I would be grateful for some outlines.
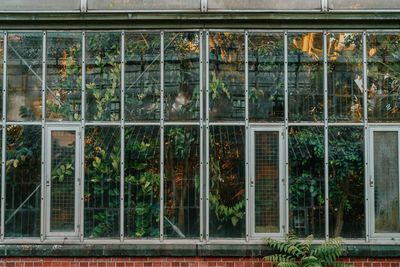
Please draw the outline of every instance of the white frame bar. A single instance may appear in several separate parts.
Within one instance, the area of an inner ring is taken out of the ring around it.
[[[164,111],[164,31],[161,31],[160,34],[160,87],[161,85],[160,92],[160,114],[161,112],[160,119],[160,219],[159,217],[160,223],[160,242],[164,242],[164,122],[165,118]]]
[[[120,135],[120,144],[121,148],[120,155],[120,242],[124,242],[125,237],[124,236],[125,225],[124,220],[125,204],[124,206],[125,192],[125,183],[124,166],[125,156],[124,158],[125,152],[125,130],[124,126],[125,120],[125,31],[121,31],[121,77],[120,86],[121,84],[120,105],[121,108],[120,113],[121,118]]]
[[[82,69],[81,100],[81,209],[80,224],[78,225],[80,233],[80,241],[84,243],[84,219],[85,205],[84,201],[85,175],[85,134],[86,112],[86,33],[84,30],[82,33],[82,64],[81,71]]]
[[[204,67],[203,69],[204,63],[204,31],[199,31],[199,37],[200,61],[199,59],[200,66],[199,70],[200,74],[200,82],[199,86],[200,94],[199,92],[200,100],[200,141],[200,183],[199,197],[200,201],[199,206],[200,210],[199,219],[200,223],[199,236],[200,243],[204,241],[204,185],[204,143],[204,102],[204,92],[203,88],[205,84],[203,80],[204,74],[203,76]],[[207,0],[202,0],[205,1]]]
[[[210,144],[209,140],[210,136],[209,134],[210,128],[209,99],[209,78],[210,80],[209,73],[210,69],[209,62],[210,61],[209,56],[209,30],[206,33],[206,39],[205,41],[206,45],[205,50],[206,48],[206,134],[205,147],[206,169],[206,179],[205,183],[206,187],[205,189],[206,195],[205,222],[206,226],[206,242],[209,242],[210,235],[209,234],[210,227],[209,226],[209,222],[210,218],[209,214],[210,210],[209,196],[210,184],[210,170],[209,161],[210,151],[209,153]]]
[[[284,150],[287,151],[289,146],[288,138],[289,139],[288,133],[289,129],[289,106],[288,101],[289,103],[288,72],[288,33],[286,30],[284,33]],[[289,156],[286,151],[284,159],[285,169],[285,176],[285,204],[284,206],[286,218],[284,226],[286,235],[289,233],[289,193]]]
[[[249,49],[248,31],[245,31],[245,197],[246,201],[245,210],[245,239],[247,243],[250,238],[250,232],[253,236],[253,234],[250,229],[252,224],[251,222],[250,205],[250,182],[251,184],[249,160],[251,148],[249,141],[250,137],[249,120],[249,64],[248,47]]]
[[[6,124],[7,92],[6,87],[7,89],[7,47],[8,35],[6,31],[3,34],[3,62],[0,64],[3,64],[3,73],[0,73],[0,75],[3,75],[2,92],[2,134],[1,132],[2,138],[2,143],[1,141],[2,151],[1,155],[2,159],[1,180],[1,200],[0,229],[0,241],[3,242],[5,237],[5,197],[6,192],[5,188],[6,184],[5,179],[6,181],[6,164],[5,166],[6,160]]]
[[[329,133],[329,122],[328,99],[328,52],[327,39],[328,33],[324,30],[323,37],[323,60],[324,82],[323,86],[324,92],[324,196],[325,202],[324,200],[325,206],[324,212],[325,218],[325,240],[329,240],[329,180],[329,139],[328,141]]]

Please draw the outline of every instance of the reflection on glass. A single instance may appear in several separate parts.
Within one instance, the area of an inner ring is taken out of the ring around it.
[[[375,187],[374,191],[375,225],[375,233],[391,233],[400,232],[399,195],[399,154],[398,131],[373,131],[373,136],[374,182]]]
[[[365,219],[364,176],[364,136],[362,127],[331,127],[329,130],[329,206],[329,217],[330,235],[335,237],[340,236],[346,238],[361,238],[365,236]]]
[[[66,11],[79,10],[81,2],[78,0],[59,1],[49,0],[33,0],[35,1],[29,0],[1,0],[1,10],[4,11],[48,11],[52,10],[57,11]]]
[[[124,164],[125,168],[125,235],[129,238],[159,238],[160,234],[160,218],[160,144],[160,131],[159,126],[140,126],[130,127],[125,127],[125,160]]]
[[[323,33],[302,33],[300,34],[290,34],[288,38],[288,79],[289,101],[289,120],[294,121],[321,121],[323,118],[324,101],[323,74]]]
[[[125,34],[125,87],[125,120],[129,121],[160,120],[160,76],[160,33],[139,33],[129,32]]]
[[[165,190],[164,235],[173,238],[195,238],[199,236],[200,214],[199,202],[200,160],[199,126],[172,126],[166,128],[165,135],[165,143],[164,186]]]
[[[280,233],[280,192],[279,188],[280,178],[280,152],[280,135],[279,131],[258,131],[254,133],[254,184],[255,225],[255,233]]]
[[[292,0],[279,1],[263,0],[209,0],[208,3],[208,10],[241,10],[239,11],[247,10],[254,10],[258,11],[263,10],[312,10],[321,9],[321,4],[319,0],[308,0],[304,1]]]
[[[115,0],[111,1],[109,0],[88,0],[88,7],[90,11],[90,9],[111,10],[124,10],[122,11],[131,10],[185,10],[199,10],[200,6],[199,0],[171,0],[167,1],[151,0]]]
[[[283,121],[284,113],[284,41],[283,34],[252,34],[248,36],[249,50],[248,52],[249,62],[249,117],[251,121]]]
[[[6,185],[5,208],[5,237],[40,237],[40,227],[41,185],[41,126],[7,126],[6,167]]]
[[[209,108],[210,120],[214,121],[229,120],[227,121],[238,120],[244,120],[245,114],[245,64],[244,60],[245,54],[244,34],[227,32],[210,32],[209,36]]]
[[[82,78],[81,73],[82,51],[81,47],[82,39],[81,33],[71,33],[49,32],[47,35],[47,40],[46,79],[47,83],[46,87],[46,116],[48,120],[54,121],[60,121],[67,120],[71,121],[80,120],[81,104],[81,88]]]
[[[164,42],[165,47],[164,56],[164,82],[165,112],[166,120],[182,121],[195,120],[199,120],[200,110],[200,100],[199,89],[200,63],[199,35],[196,31],[189,33],[166,33]]]
[[[245,231],[245,131],[244,127],[236,126],[210,126],[210,151],[209,160],[210,182],[209,204],[210,206],[210,237],[244,237]]]
[[[119,224],[120,176],[120,128],[109,126],[93,126],[85,128],[85,184],[84,201],[85,237],[91,238],[106,237],[119,237]]]
[[[290,227],[299,237],[305,237],[312,234],[317,238],[322,238],[325,236],[324,187],[324,129],[321,127],[291,127],[289,130],[289,146],[288,150],[289,154],[289,215]]]
[[[42,33],[36,32],[28,33],[9,33],[7,47],[7,107],[7,120],[14,121],[37,121],[41,119],[41,113],[42,99],[41,95],[42,87],[42,46],[43,42]]]
[[[369,121],[373,122],[396,121],[400,121],[400,47],[400,34],[370,34],[367,38],[368,68],[368,117]]]
[[[51,131],[51,181],[50,210],[50,232],[70,232],[75,230],[75,171],[76,163],[75,165],[76,150],[75,152],[76,135],[75,131]]]
[[[362,35],[357,33],[332,33],[328,35],[328,52],[328,99],[329,121],[345,121],[361,122],[363,118],[363,76]]]
[[[116,32],[108,32],[104,33],[96,32],[90,32],[86,34],[86,104],[87,120],[94,121],[112,121],[119,120],[120,116],[120,87],[121,71],[120,46],[121,34]]]

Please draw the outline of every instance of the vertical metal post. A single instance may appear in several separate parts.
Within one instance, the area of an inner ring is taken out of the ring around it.
[[[125,123],[125,65],[125,33],[126,32],[122,31],[121,36],[121,92],[120,96],[121,106],[120,114],[121,118],[120,135],[120,144],[121,148],[120,155],[120,241],[123,242],[124,240],[124,195],[124,163],[125,145],[124,141],[125,131],[124,127]]]
[[[329,156],[328,129],[328,62],[327,39],[328,33],[324,30],[323,37],[323,54],[324,62],[323,60],[324,68],[324,126],[324,168],[325,200],[325,239],[329,241]]]
[[[164,30],[160,34],[161,41],[160,50],[161,59],[160,62],[160,86],[161,84],[160,93],[160,114],[161,112],[160,119],[160,241],[162,242],[164,239],[164,182]]]
[[[208,243],[209,239],[209,199],[210,184],[209,177],[210,179],[209,153],[210,148],[209,139],[209,133],[210,129],[209,120],[209,33],[207,30],[206,35],[206,48],[205,46],[206,52],[206,106],[206,128],[205,147],[206,169],[206,179],[205,183],[206,187],[205,189],[206,193],[206,205],[205,212],[206,212],[205,216],[206,220],[205,219],[206,229],[206,240]]]
[[[45,199],[46,195],[45,192],[46,188],[44,185],[46,179],[45,162],[46,153],[45,152],[45,144],[46,144],[45,140],[46,136],[45,131],[45,123],[46,113],[45,106],[46,100],[45,102],[46,94],[46,71],[47,37],[47,33],[43,31],[42,55],[42,88],[41,97],[42,95],[41,104],[41,145],[41,203],[41,223],[40,238],[42,242],[45,238],[45,218],[44,213],[45,215],[45,209],[50,208],[45,206]]]
[[[203,187],[204,179],[203,174],[204,176],[204,167],[203,160],[204,154],[203,125],[203,97],[204,92],[203,88],[204,84],[203,79],[203,61],[204,63],[203,52],[204,47],[203,40],[203,31],[200,31],[200,36],[199,40],[200,40],[199,46],[200,54],[199,53],[200,59],[199,61],[200,65],[199,69],[200,83],[199,85],[200,89],[199,95],[200,97],[200,106],[199,110],[200,114],[200,182],[199,180],[200,188],[200,242],[204,241],[203,240],[204,234],[203,224],[204,212],[203,207],[204,209],[204,200],[203,196],[204,192]]]
[[[5,191],[6,182],[5,184],[6,176],[6,168],[5,164],[6,160],[6,122],[7,94],[6,86],[7,88],[7,32],[4,32],[3,37],[3,72],[1,75],[3,75],[2,94],[3,99],[2,106],[2,159],[1,182],[1,217],[0,237],[1,241],[4,241],[5,233],[4,234],[5,222],[5,195],[6,189]]]
[[[249,228],[251,227],[249,199],[249,186],[250,180],[249,173],[250,175],[249,168],[249,161],[250,145],[249,138],[250,140],[249,129],[249,97],[248,88],[249,88],[248,84],[249,80],[248,70],[248,31],[245,31],[245,148],[246,146],[245,153],[245,189],[246,205],[245,209],[246,217],[246,242],[249,242],[250,234]]]
[[[81,99],[81,136],[80,140],[81,144],[81,155],[80,159],[81,163],[81,190],[80,194],[81,198],[80,209],[80,228],[79,226],[80,234],[79,232],[80,237],[80,241],[83,242],[84,240],[84,208],[85,210],[84,201],[84,196],[85,174],[85,170],[84,172],[85,166],[85,132],[86,106],[86,95],[85,91],[86,85],[86,76],[85,78],[86,72],[86,32],[82,32],[82,70]]]
[[[284,211],[285,217],[285,228],[284,230],[286,234],[289,232],[289,162],[288,153],[289,155],[288,146],[288,119],[289,107],[288,103],[289,99],[288,88],[288,33],[289,32],[285,31],[284,36],[284,135],[285,159],[285,213]]]

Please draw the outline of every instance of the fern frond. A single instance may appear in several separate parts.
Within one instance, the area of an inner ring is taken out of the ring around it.
[[[264,257],[264,260],[271,262],[274,264],[277,264],[282,262],[289,263],[295,263],[295,259],[292,256],[280,254],[274,254],[276,255],[272,255]]]
[[[344,251],[342,247],[342,242],[341,238],[335,238],[330,240],[329,240],[311,252],[311,255],[321,259],[321,260],[324,264],[331,265],[336,261],[336,259],[343,255]]]

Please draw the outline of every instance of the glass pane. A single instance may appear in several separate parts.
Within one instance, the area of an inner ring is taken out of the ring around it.
[[[42,54],[43,34],[39,32],[31,32],[29,33],[9,33],[7,47],[7,81],[8,85],[7,104],[7,120],[12,121],[39,121],[41,118],[41,113],[42,99],[41,95],[42,89]]]
[[[160,238],[160,140],[160,130],[159,126],[138,126],[136,127],[125,127],[125,160],[124,164],[125,168],[125,235],[130,238]]]
[[[400,216],[399,211],[400,207],[399,198],[399,154],[398,131],[389,132],[374,131],[373,134],[373,140],[374,178],[375,186],[374,190],[375,224],[375,233],[387,233],[400,232]]]
[[[249,117],[251,121],[264,121],[271,122],[278,121],[283,121],[284,117],[284,41],[283,34],[250,34],[248,38],[249,49],[248,53],[249,63]]]
[[[329,120],[343,122],[349,121],[358,122],[362,121],[363,117],[363,70],[362,39],[362,35],[358,33],[330,33],[328,37],[328,100]]]
[[[81,105],[82,61],[82,48],[81,50],[82,37],[82,33],[72,33],[50,32],[47,35],[47,58],[46,79],[47,83],[46,94],[46,116],[49,121],[71,121],[80,120],[81,116]]]
[[[85,204],[84,210],[85,226],[85,237],[91,238],[104,237],[119,237],[120,189],[120,128],[108,126],[92,126],[86,128],[85,135],[85,190],[84,194]]]
[[[317,238],[325,238],[325,204],[324,200],[325,196],[324,184],[324,129],[321,127],[289,127],[289,146],[288,150],[289,154],[289,217],[290,227],[299,237],[305,237],[312,234]]]
[[[255,204],[255,233],[273,233],[280,232],[280,199],[279,195],[280,173],[280,135],[278,131],[262,132],[255,132],[254,143],[254,171],[255,187],[254,192]]]
[[[376,9],[382,10],[383,9],[399,9],[400,7],[398,0],[386,0],[382,1],[370,0],[329,0],[329,8],[335,10],[347,10]]]
[[[210,191],[209,195],[210,215],[210,237],[244,237],[245,233],[245,131],[244,127],[236,126],[210,126],[210,153],[209,157],[210,173]]]
[[[400,35],[378,34],[371,34],[367,36],[368,65],[368,118],[370,122],[395,121],[400,121],[400,83],[398,74],[400,73]]]
[[[330,212],[329,216],[330,236],[340,236],[346,238],[365,238],[365,209],[364,186],[364,136],[362,127],[331,127],[329,131],[329,198]]]
[[[97,32],[91,32],[87,34],[86,43],[86,109],[87,115],[86,119],[90,121],[115,121],[120,119],[120,87],[121,71],[120,46],[121,34],[116,32],[107,32],[103,33]]]
[[[37,11],[56,10],[60,11],[75,10],[80,10],[80,0],[57,1],[51,0],[33,0],[35,1],[29,0],[2,0],[0,8],[1,11]]]
[[[165,152],[164,177],[165,198],[164,231],[164,235],[173,238],[198,238],[200,226],[200,193],[200,153],[199,126],[172,126],[166,128],[164,137],[165,143],[164,154]]]
[[[126,11],[127,10],[157,10],[155,11],[164,10],[200,10],[200,0],[171,0],[167,1],[149,0],[112,0],[114,1],[106,0],[89,0],[88,5],[89,9],[120,10]]]
[[[4,55],[4,39],[1,38],[0,41],[0,92],[4,91],[3,90],[3,71],[4,73],[3,67]],[[1,92],[0,94],[0,115],[1,117],[3,112],[3,108],[2,104],[3,102],[2,98],[3,96]]]
[[[294,121],[323,121],[324,102],[323,73],[323,33],[299,33],[297,34],[290,34],[288,38],[288,79],[289,101],[289,120]]]
[[[75,147],[76,139],[76,131],[51,131],[51,184],[50,207],[50,231],[61,232],[70,232],[75,230],[75,166],[76,151]]]
[[[160,50],[160,33],[135,33],[131,32],[125,34],[125,90],[126,94],[125,99],[125,121],[144,120],[148,120],[159,121],[160,117]]]
[[[198,120],[200,116],[200,60],[199,33],[195,32],[189,33],[166,33],[164,42],[165,48],[164,54],[165,60],[164,83],[165,109],[165,119],[171,121],[181,121]]]
[[[244,120],[245,112],[245,60],[244,62],[245,53],[244,34],[227,32],[218,32],[220,33],[211,32],[209,35],[209,77],[209,108],[210,120],[215,121],[227,120],[232,121]]]
[[[5,237],[40,237],[41,176],[41,126],[7,126],[6,167],[6,179],[5,214]]]
[[[263,0],[208,0],[208,9],[213,10],[275,10],[302,10],[321,9],[321,4],[319,0],[308,0],[304,1],[292,0],[279,1]]]

